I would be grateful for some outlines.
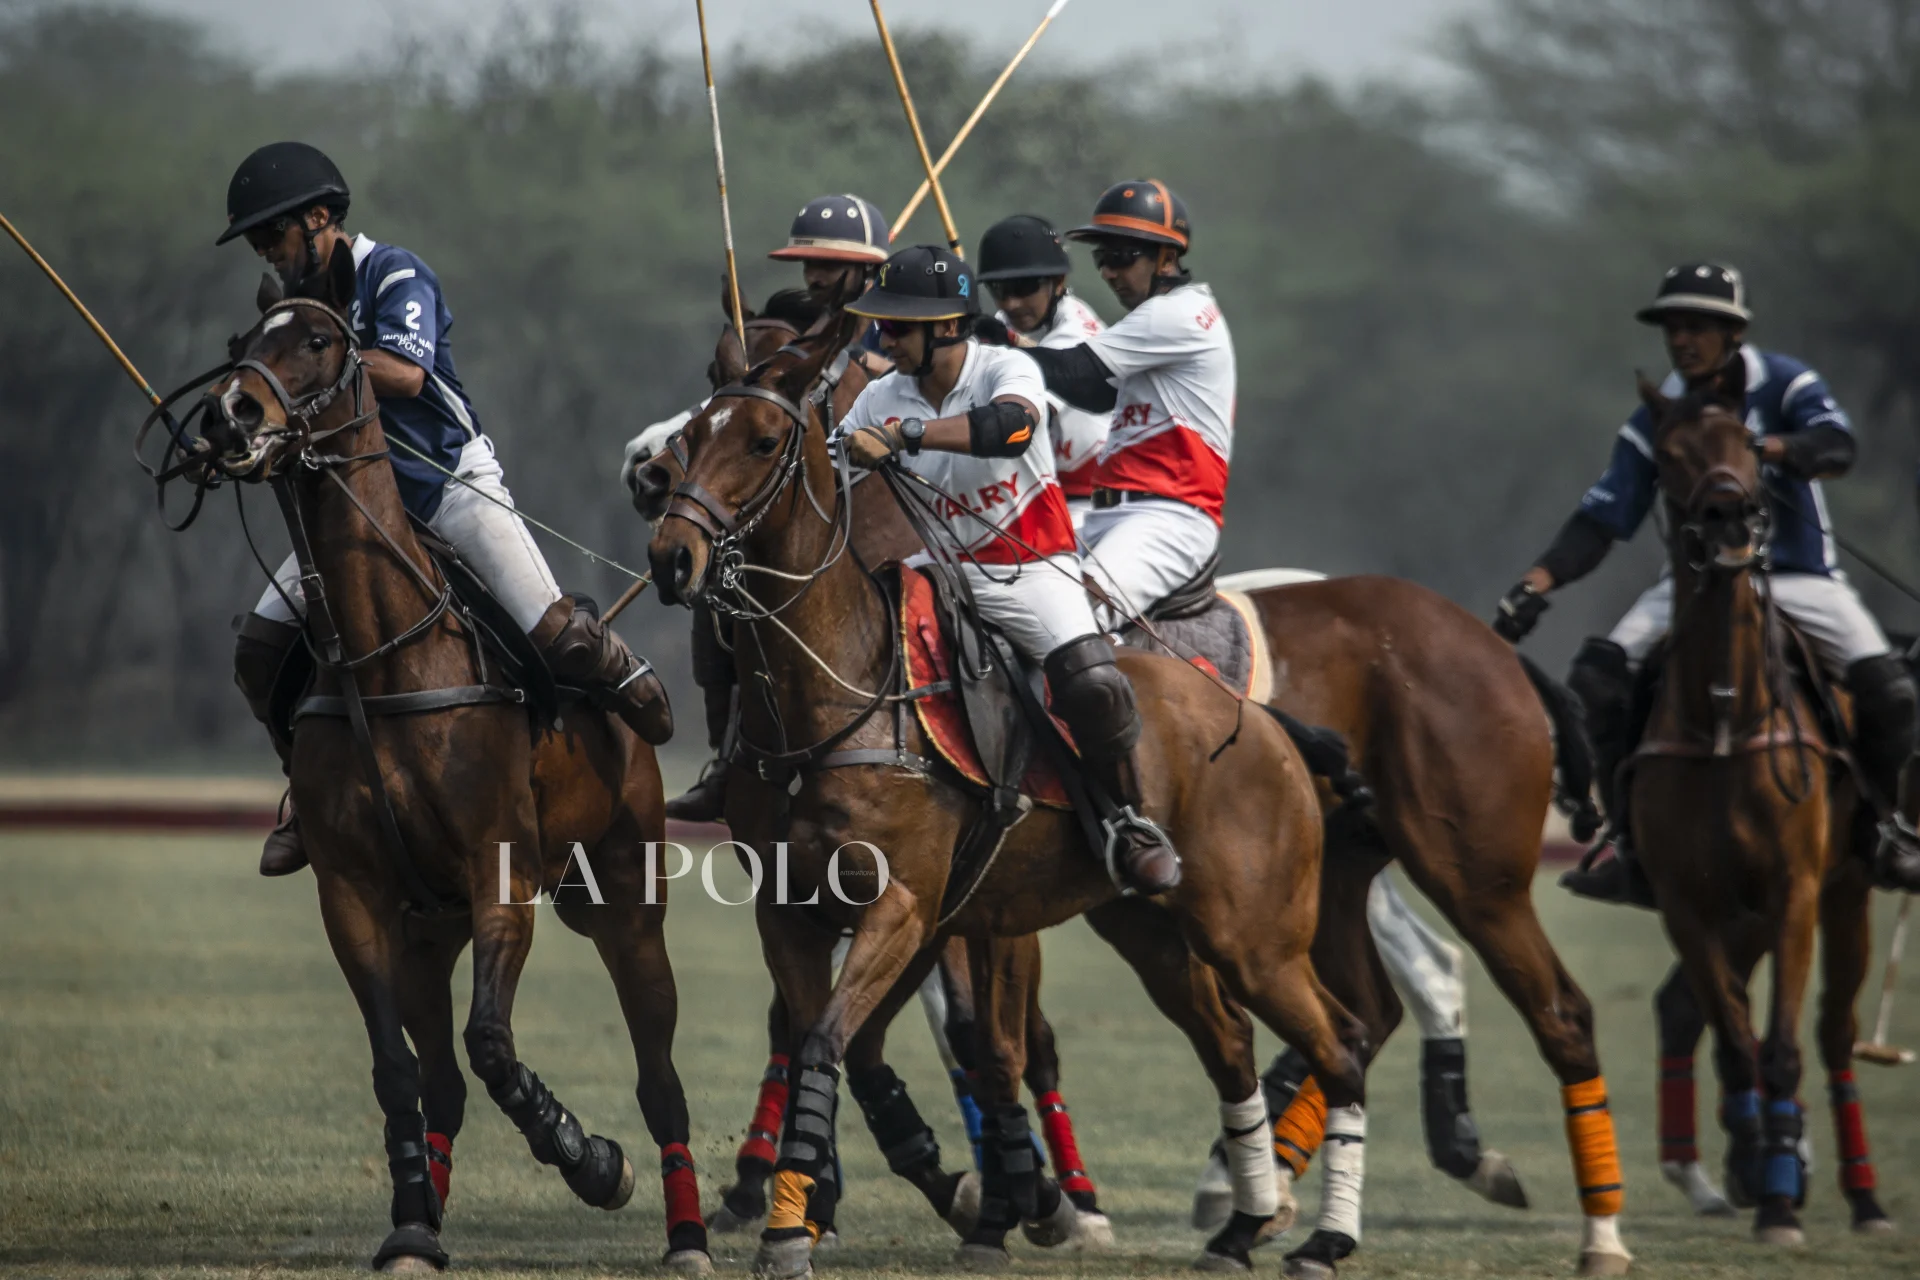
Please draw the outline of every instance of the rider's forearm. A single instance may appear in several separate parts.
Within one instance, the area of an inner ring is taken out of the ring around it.
[[[366,368],[375,395],[384,398],[416,398],[424,388],[426,371],[420,366],[384,351],[369,350],[362,353],[362,361]]]
[[[923,451],[931,450],[964,454],[970,452],[970,430],[968,418],[965,413],[926,421],[926,430],[921,447]]]
[[[1781,437],[1784,453],[1782,467],[1800,478],[1808,479],[1841,476],[1852,468],[1857,450],[1855,439],[1851,432],[1836,426],[1824,424]]]
[[[1612,534],[1583,511],[1576,511],[1564,525],[1546,551],[1537,559],[1535,567],[1545,572],[1550,579],[1549,587],[1565,585],[1589,574],[1604,560],[1614,541]]]
[[[1039,365],[1048,389],[1074,407],[1091,412],[1108,412],[1114,408],[1117,400],[1117,389],[1112,383],[1112,373],[1085,343],[1068,349],[1036,347],[1022,349]]]

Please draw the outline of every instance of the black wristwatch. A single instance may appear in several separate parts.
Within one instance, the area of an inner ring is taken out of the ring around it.
[[[900,422],[899,428],[906,453],[910,456],[919,456],[926,429],[925,421],[917,417],[907,417]]]

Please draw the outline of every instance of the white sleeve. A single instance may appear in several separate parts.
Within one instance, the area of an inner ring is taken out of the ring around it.
[[[1148,299],[1111,327],[1083,339],[1094,355],[1119,379],[1177,362],[1209,346],[1208,332],[1199,324],[1199,314],[1210,305],[1210,300],[1164,295]]]
[[[994,351],[998,357],[986,371],[987,376],[983,380],[981,402],[985,403],[1006,396],[1020,396],[1043,415],[1049,401],[1044,378],[1034,360],[1016,350],[982,347],[981,352]]]

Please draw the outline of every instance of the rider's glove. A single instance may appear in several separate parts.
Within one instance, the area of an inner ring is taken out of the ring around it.
[[[1495,632],[1510,643],[1517,644],[1529,634],[1549,607],[1548,599],[1529,583],[1523,581],[1512,588],[1501,600],[1491,625]]]
[[[878,467],[900,451],[906,442],[899,422],[891,422],[863,427],[846,438],[846,446],[851,462],[855,465],[870,469]]]
[[[1011,329],[995,315],[980,315],[974,322],[973,330],[975,338],[984,345],[1007,347],[1014,346],[1016,341]]]

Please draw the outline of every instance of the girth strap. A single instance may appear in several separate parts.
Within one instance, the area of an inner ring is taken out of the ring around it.
[[[467,685],[360,698],[361,704],[367,717],[416,714],[460,707],[498,703],[525,703],[525,691],[489,685]],[[310,695],[299,700],[292,715],[295,720],[308,716],[341,717],[348,715],[345,698],[323,695]]]

